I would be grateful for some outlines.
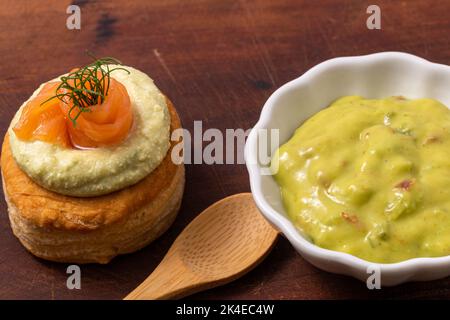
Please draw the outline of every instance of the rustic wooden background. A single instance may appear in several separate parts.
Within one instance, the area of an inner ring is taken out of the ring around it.
[[[68,0],[36,0],[30,1],[0,0],[0,130],[3,135],[15,111],[40,83],[89,61],[83,52],[88,49],[100,56],[113,56],[150,74],[165,93],[173,100],[187,129],[192,129],[194,120],[204,120],[203,128],[250,128],[258,119],[261,106],[275,89],[323,60],[338,56],[357,55],[390,50],[410,52],[436,62],[450,65],[450,0],[375,1],[382,9],[382,30],[367,30],[366,25],[366,7],[374,1],[296,0],[167,0],[109,1],[79,0],[73,2],[81,7],[82,17],[81,30],[69,31],[66,26]],[[0,202],[0,299],[121,299],[152,271],[182,228],[207,206],[228,195],[250,190],[245,165],[188,165],[186,189],[182,208],[174,225],[164,236],[140,252],[118,258],[106,266],[92,265],[82,266],[82,290],[66,289],[66,265],[41,261],[28,254],[14,237],[8,222],[5,201]],[[270,256],[252,272],[231,284],[195,295],[193,299],[273,299],[370,298],[450,298],[450,278],[433,282],[408,284],[376,291],[367,291],[365,284],[350,278],[320,271],[303,260],[285,239],[280,239]]]

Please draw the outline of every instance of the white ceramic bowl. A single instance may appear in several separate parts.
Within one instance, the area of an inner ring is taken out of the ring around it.
[[[281,145],[291,137],[294,131],[303,121],[327,106],[337,98],[348,95],[358,95],[369,98],[381,98],[397,95],[401,95],[410,98],[434,98],[450,107],[450,66],[433,63],[413,55],[399,52],[385,52],[363,56],[335,58],[324,62],[314,67],[298,78],[284,85],[273,93],[263,107],[260,118],[249,135],[245,149],[245,157],[250,179],[251,190],[257,206],[268,221],[284,235],[304,258],[317,267],[330,272],[349,275],[361,280],[366,281],[370,275],[372,267],[379,268],[382,286],[390,286],[409,281],[421,281],[442,278],[450,275],[450,256],[435,258],[417,258],[397,263],[387,264],[374,264],[351,255],[321,248],[311,243],[300,233],[286,216],[282,203],[279,189],[271,175],[260,175],[265,167],[259,163],[257,158],[258,146],[258,129],[279,129],[279,140]],[[268,147],[273,152],[276,146]]]

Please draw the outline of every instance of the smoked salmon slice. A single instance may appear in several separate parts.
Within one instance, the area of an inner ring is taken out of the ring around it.
[[[46,83],[35,98],[31,100],[26,104],[18,121],[13,129],[16,135],[20,140],[29,141],[39,140],[60,145],[67,148],[72,147],[67,129],[67,121],[59,106],[60,101],[56,99],[51,100],[46,102],[50,97],[55,95],[59,82]]]
[[[103,147],[121,143],[128,135],[132,125],[133,117],[130,99],[125,86],[115,79],[110,77],[108,91],[103,102],[95,105],[85,106],[82,113],[78,107],[74,107],[74,102],[68,99],[61,100],[56,98],[47,100],[55,96],[61,82],[46,83],[36,97],[27,103],[18,122],[13,129],[17,137],[22,140],[29,141],[39,140],[60,145],[67,148],[77,148],[81,149]],[[68,113],[80,113],[74,122],[74,115]],[[102,76],[98,73],[97,77]]]

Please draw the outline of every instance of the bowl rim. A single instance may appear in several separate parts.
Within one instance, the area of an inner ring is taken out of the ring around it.
[[[361,64],[390,59],[399,59],[406,60],[411,63],[420,64],[428,68],[438,68],[450,73],[450,66],[432,62],[423,58],[407,53],[395,51],[387,51],[365,55],[349,56],[333,58],[320,63],[308,70],[302,75],[284,84],[274,91],[265,103],[261,111],[260,117],[248,136],[244,152],[246,165],[249,176],[251,191],[256,204],[263,216],[283,234],[295,248],[311,257],[318,259],[326,259],[348,267],[367,270],[371,266],[377,266],[383,272],[407,271],[412,272],[442,265],[450,265],[450,255],[438,257],[419,257],[393,263],[381,263],[368,261],[350,254],[320,247],[305,239],[290,220],[281,213],[272,208],[263,195],[260,170],[256,157],[257,133],[258,129],[265,128],[270,121],[274,106],[283,94],[304,84],[317,74],[325,71],[329,68],[341,64]]]

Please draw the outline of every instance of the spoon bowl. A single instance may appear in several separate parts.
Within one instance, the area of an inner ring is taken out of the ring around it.
[[[149,277],[126,297],[125,300],[144,299],[162,299],[179,298],[233,281],[253,268],[263,260],[275,243],[278,233],[261,215],[254,203],[251,193],[241,193],[223,199],[215,203],[206,209],[191,222],[182,232],[175,241],[162,261]]]

